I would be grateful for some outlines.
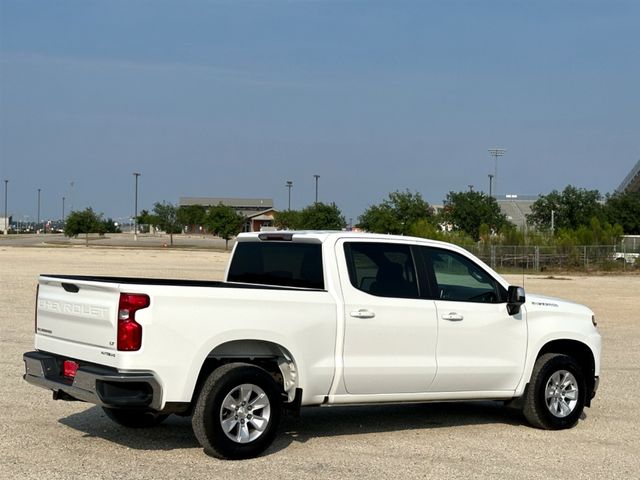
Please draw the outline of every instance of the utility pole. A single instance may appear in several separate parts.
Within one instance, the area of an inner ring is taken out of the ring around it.
[[[287,181],[286,182],[286,186],[288,189],[288,210],[291,210],[291,191],[293,184],[293,182],[289,180]]]
[[[63,195],[62,200],[62,222],[64,226],[65,220],[65,198]]]
[[[318,181],[321,175],[315,174],[313,176],[315,179],[315,202],[317,205],[318,201]]]
[[[498,194],[498,182],[497,184],[498,176],[498,157],[504,156],[507,150],[503,148],[493,148],[488,150],[491,156],[494,157],[495,163],[495,167],[493,185],[493,189],[495,193],[496,199]]]
[[[5,218],[4,233],[6,235],[8,235],[8,214],[7,201],[8,195],[7,197],[8,188],[8,184],[9,180],[5,179],[4,181],[5,185],[5,201],[4,220]]]
[[[551,212],[551,231],[552,235],[554,234],[555,224],[555,210],[552,209]]]
[[[141,176],[141,173],[135,172],[133,174],[135,178],[135,193],[134,212],[135,210],[134,219],[134,240],[137,241],[138,227],[138,177]]]
[[[489,180],[489,197],[492,197],[492,191],[493,181],[494,175],[492,174],[488,174]]]
[[[35,228],[39,228],[40,222],[40,206],[41,190],[39,187],[37,190],[37,227]]]
[[[74,201],[73,195],[74,183],[76,183],[72,180],[71,182],[70,180],[70,196],[69,201],[70,199],[70,204],[69,208],[70,212],[73,212],[73,199]]]

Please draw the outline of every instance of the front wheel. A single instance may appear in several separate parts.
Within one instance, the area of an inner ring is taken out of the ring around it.
[[[584,376],[580,367],[572,357],[560,354],[549,353],[541,356],[535,363],[529,387],[526,392],[523,413],[531,425],[538,428],[552,430],[571,428],[577,423],[583,411],[585,404],[586,384]]]
[[[207,454],[220,458],[233,459],[253,458],[263,452],[272,442],[275,437],[280,419],[282,404],[279,387],[273,379],[265,370],[249,364],[235,363],[221,366],[213,372],[205,382],[197,400],[192,419],[192,424],[195,435]]]

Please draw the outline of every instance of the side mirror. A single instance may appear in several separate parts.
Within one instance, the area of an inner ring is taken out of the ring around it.
[[[525,295],[525,291],[523,287],[514,286],[510,286],[508,290],[507,308],[509,315],[515,315],[519,313],[522,305],[525,303],[526,299]]]

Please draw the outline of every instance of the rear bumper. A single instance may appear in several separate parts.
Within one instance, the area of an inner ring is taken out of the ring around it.
[[[120,372],[116,369],[93,364],[85,364],[81,362],[74,378],[68,378],[61,375],[61,366],[63,361],[68,359],[53,354],[37,351],[24,353],[25,371],[24,379],[29,383],[53,391],[55,399],[77,400],[113,408],[137,408],[153,410],[161,410],[162,390],[158,381],[151,372]]]

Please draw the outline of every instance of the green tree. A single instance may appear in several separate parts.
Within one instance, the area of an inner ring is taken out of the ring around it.
[[[602,206],[599,202],[601,195],[597,190],[587,190],[569,185],[561,192],[555,190],[547,195],[540,196],[531,207],[531,214],[527,215],[527,221],[532,225],[541,230],[547,230],[551,229],[552,211],[554,212],[555,229],[570,229],[575,230],[581,226],[589,226],[592,218],[604,219],[604,214]]]
[[[194,231],[197,226],[203,225],[205,220],[206,214],[206,208],[201,205],[191,205],[187,206],[183,206],[179,207],[177,213],[177,217],[178,221],[181,225],[188,226],[190,231]]]
[[[144,209],[140,212],[137,218],[137,224],[140,232],[148,232],[148,227],[152,225],[158,225],[160,220],[157,216],[152,214],[148,210]]]
[[[88,237],[89,233],[105,233],[105,228],[104,221],[101,214],[96,214],[91,207],[81,211],[72,211],[68,216],[64,228],[65,235],[69,237],[76,237],[80,234],[84,233],[85,235],[86,244],[88,247]]]
[[[605,216],[608,222],[612,224],[619,224],[622,228],[625,234],[632,235],[636,235],[640,234],[640,192],[626,192],[624,193],[616,193],[610,196],[607,196],[604,208]]]
[[[346,227],[346,221],[340,210],[335,203],[327,204],[319,202],[311,205],[303,209],[300,213],[300,228],[308,230],[340,230]]]
[[[482,234],[487,237],[491,231],[496,233],[509,224],[507,218],[501,211],[496,199],[487,195],[482,192],[471,191],[467,192],[449,192],[444,202],[444,206],[442,216],[442,220],[451,225],[454,231],[462,231],[471,237],[476,241],[480,240]]]
[[[412,226],[420,220],[425,220],[432,223],[434,219],[433,210],[429,205],[422,197],[420,193],[412,193],[407,190],[404,192],[396,191],[389,194],[387,199],[383,200],[381,204],[370,206],[359,218],[359,226],[368,232],[382,233],[401,234],[406,235],[411,233]]]
[[[279,229],[294,230],[298,230],[302,228],[301,216],[301,212],[297,210],[286,210],[284,211],[279,211],[275,212],[274,217],[274,222],[275,226]]]
[[[120,233],[121,231],[112,218],[106,218],[108,219],[102,221],[101,233]]]
[[[425,238],[442,241],[449,241],[447,233],[443,231],[439,226],[428,220],[423,218],[418,220],[411,225],[410,235],[412,236]]]
[[[565,247],[570,247],[590,245],[615,245],[623,234],[622,227],[617,224],[613,225],[607,222],[601,222],[598,218],[593,217],[588,225],[582,225],[576,229],[564,228],[560,228],[552,240],[552,245],[557,245]]]
[[[225,240],[225,248],[228,249],[228,242],[231,237],[235,236],[242,231],[242,227],[244,222],[244,217],[236,212],[233,208],[220,204],[210,208],[205,219],[205,224],[208,230],[214,233],[221,238]]]
[[[509,224],[504,226],[501,230],[501,242],[503,245],[516,246],[525,244],[525,241],[528,236],[522,229],[518,229],[514,224],[509,223]],[[532,243],[538,245],[545,243],[539,239],[535,239]]]
[[[177,216],[177,207],[170,203],[162,201],[164,202],[156,202],[153,207],[154,217],[152,220],[158,223],[152,223],[170,235],[170,245],[173,245],[173,234],[182,232],[182,226],[179,222]]]

